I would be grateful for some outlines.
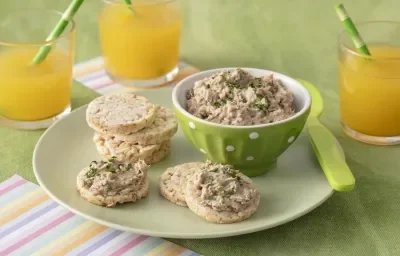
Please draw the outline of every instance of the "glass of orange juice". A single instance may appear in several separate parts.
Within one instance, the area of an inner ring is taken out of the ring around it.
[[[103,7],[98,17],[99,31],[100,41],[105,62],[105,67],[109,76],[115,81],[123,85],[139,87],[148,87],[157,86],[173,80],[178,72],[178,64],[180,40],[182,23],[182,17],[179,8],[178,0],[130,0],[131,5],[127,5],[125,0],[103,0]]]
[[[50,41],[46,41],[47,36],[60,19],[63,14],[50,10],[18,10],[0,18],[0,123],[16,128],[29,130],[46,128],[56,120],[69,113],[71,109],[70,104],[70,93],[74,52],[75,27],[74,22],[70,21],[63,34],[57,39]],[[40,49],[47,45],[51,45],[51,50],[45,59],[39,63],[32,62]]]
[[[382,145],[389,145],[400,144],[400,32],[400,23],[396,22],[368,22],[357,24],[356,25],[371,53],[371,56],[366,56],[358,53],[354,48],[353,43],[346,32],[342,32],[339,37],[339,76],[341,119],[344,132],[349,136],[360,141],[371,144]]]

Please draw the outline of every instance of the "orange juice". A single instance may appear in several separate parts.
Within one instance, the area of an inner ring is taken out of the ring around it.
[[[177,8],[167,1],[165,3],[133,5],[134,12],[130,11],[126,5],[113,3],[106,4],[104,8],[98,17],[100,40],[105,60],[106,69],[114,76],[125,79],[132,79],[143,80],[157,78],[167,74],[177,66],[179,54],[179,45],[182,22],[182,18]]]
[[[30,65],[33,58],[37,53],[38,49],[27,49],[14,49],[6,51],[0,53],[0,116],[13,120],[24,121],[34,121],[41,120],[53,117],[62,112],[70,105],[70,92],[72,72],[72,61],[71,56],[58,49],[53,49],[44,61],[37,65]]]
[[[400,136],[400,48],[381,45],[370,45],[369,48],[371,55],[374,59],[370,60],[354,55],[344,54],[339,61],[339,74],[341,113],[342,122],[354,131],[367,135],[381,137]]]

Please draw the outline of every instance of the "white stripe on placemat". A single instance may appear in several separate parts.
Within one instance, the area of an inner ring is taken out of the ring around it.
[[[21,240],[22,239],[21,234],[28,235],[34,232],[44,226],[48,223],[49,219],[53,220],[58,218],[69,212],[66,209],[60,206],[57,206],[57,207],[42,215],[41,218],[38,218],[32,221],[26,225],[20,228],[19,232],[14,233],[7,236],[1,239],[0,240],[0,244],[8,244],[10,245],[15,243]]]
[[[91,253],[88,255],[94,255],[92,256],[99,255],[109,255],[111,254],[118,249],[124,244],[125,244],[130,240],[134,238],[140,236],[137,234],[126,232],[124,232],[116,237],[112,240],[102,246],[101,246],[95,250]]]

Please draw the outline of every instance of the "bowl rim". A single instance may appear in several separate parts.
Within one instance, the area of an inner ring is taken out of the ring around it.
[[[178,82],[178,83],[174,88],[172,94],[172,101],[174,106],[183,114],[189,118],[193,119],[196,121],[204,124],[222,128],[244,129],[255,128],[261,128],[275,126],[283,124],[291,121],[303,115],[307,111],[311,108],[311,103],[312,99],[310,94],[308,91],[300,82],[293,78],[278,72],[273,71],[264,69],[247,67],[228,67],[224,68],[219,68],[204,70],[197,73],[191,75]],[[238,68],[242,69],[246,71],[258,71],[276,74],[283,77],[287,80],[292,80],[293,84],[299,87],[302,92],[303,90],[303,96],[305,99],[305,103],[302,109],[292,116],[286,119],[272,123],[255,125],[238,126],[215,123],[201,119],[191,114],[179,103],[178,99],[178,95],[181,90],[186,86],[187,82],[195,77],[202,76],[206,74],[213,74],[222,71],[231,71]]]

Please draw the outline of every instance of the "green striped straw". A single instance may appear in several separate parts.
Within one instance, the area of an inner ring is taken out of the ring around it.
[[[350,36],[358,52],[365,55],[369,55],[370,56],[371,54],[367,46],[362,39],[357,29],[349,16],[346,11],[343,5],[344,4],[340,4],[335,7],[335,9],[337,14],[344,25],[346,30]]]
[[[62,17],[58,23],[47,38],[46,37],[46,41],[49,41],[53,40],[57,38],[63,33],[67,26],[69,22],[73,17],[78,10],[81,5],[84,1],[85,0],[73,0],[67,9],[63,14]],[[52,45],[51,44],[47,44],[47,45],[41,47],[39,51],[32,61],[33,64],[40,64],[47,56],[51,50],[52,49]]]
[[[131,4],[131,0],[122,0],[130,7],[132,3]]]
[[[133,13],[134,14],[136,14],[134,9],[133,9],[131,0],[123,0],[128,7]]]

